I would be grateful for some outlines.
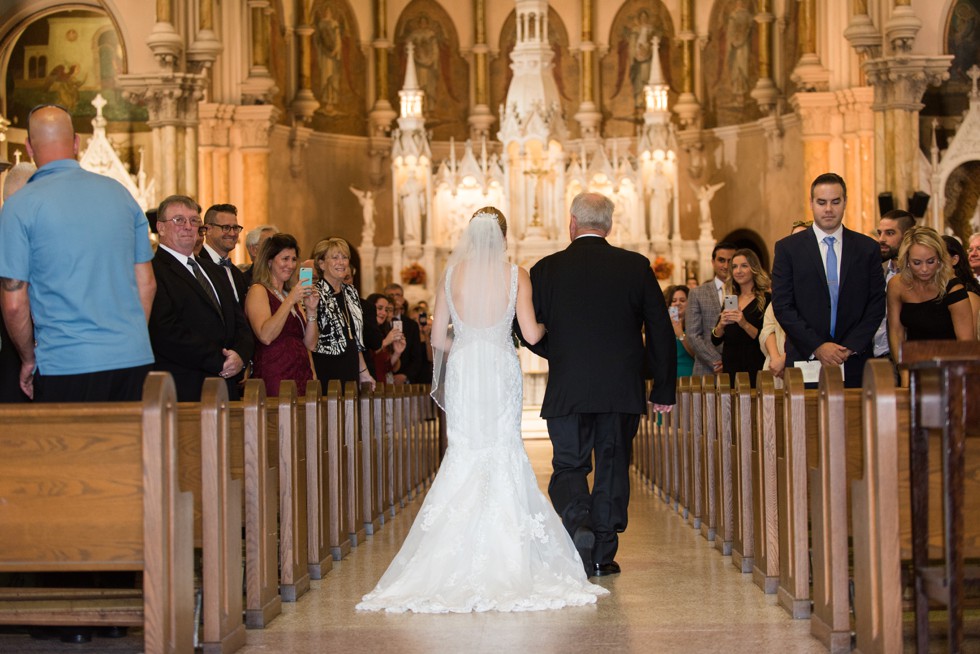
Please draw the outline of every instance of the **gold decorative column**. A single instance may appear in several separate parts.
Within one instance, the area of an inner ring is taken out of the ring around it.
[[[164,69],[173,70],[180,58],[184,45],[183,38],[176,30],[173,24],[174,13],[173,8],[173,0],[156,0],[156,22],[147,40],[147,44],[160,64]]]
[[[582,24],[582,31],[580,47],[581,57],[581,103],[574,117],[579,124],[582,138],[588,141],[594,141],[598,136],[598,130],[601,119],[601,115],[596,101],[596,68],[595,57],[596,45],[593,40],[593,19],[594,9],[592,0],[581,0]]]
[[[236,189],[241,195],[239,214],[241,223],[247,230],[261,224],[269,223],[269,202],[270,168],[269,163],[270,145],[269,138],[272,129],[279,119],[279,110],[272,105],[235,106],[233,120],[234,128],[238,135],[238,153],[241,163],[241,189]]]
[[[800,9],[798,21],[798,35],[801,53],[800,59],[796,64],[791,77],[792,81],[797,85],[799,91],[805,92],[812,91],[825,91],[829,89],[829,72],[823,66],[817,51],[817,27],[816,0],[800,0]]]
[[[490,137],[490,129],[494,121],[489,105],[489,93],[488,84],[489,68],[488,55],[489,49],[486,37],[486,13],[485,0],[473,0],[475,42],[473,48],[475,74],[474,79],[474,95],[475,103],[468,119],[471,130],[471,138],[476,141]]]
[[[242,85],[242,93],[243,101],[248,104],[268,104],[278,90],[270,71],[270,50],[269,46],[271,25],[269,15],[272,9],[268,0],[248,0],[249,58],[248,74]]]
[[[803,144],[803,192],[799,195],[802,203],[798,208],[801,216],[807,216],[809,186],[813,179],[823,173],[835,170],[842,170],[840,156],[832,156],[833,151],[840,152],[839,135],[835,127],[839,117],[839,102],[834,93],[828,92],[795,93],[790,101],[800,120],[800,127]]]
[[[387,7],[386,0],[374,0],[374,40],[372,44],[374,52],[374,59],[375,101],[369,116],[370,129],[369,136],[373,139],[370,147],[372,153],[382,153],[390,148],[388,133],[397,114],[392,107],[389,100],[390,89],[388,76],[389,62],[389,49],[393,46],[387,36]]]
[[[773,43],[772,32],[772,24],[775,19],[772,9],[772,0],[759,0],[759,11],[755,17],[758,27],[757,35],[759,53],[758,57],[759,77],[755,86],[750,94],[757,103],[762,114],[769,115],[775,108],[779,93],[772,78]]]
[[[694,0],[681,0],[680,7],[680,31],[677,38],[681,41],[682,76],[681,83],[681,92],[673,109],[683,128],[692,128],[697,127],[700,114],[700,106],[695,93],[695,45],[696,37],[693,18],[694,6]]]
[[[848,226],[858,232],[867,234],[875,229],[877,224],[877,202],[875,190],[875,114],[872,109],[874,90],[870,87],[855,87],[838,91],[839,106],[843,119],[844,163],[843,174],[848,185],[848,203],[847,214]]]

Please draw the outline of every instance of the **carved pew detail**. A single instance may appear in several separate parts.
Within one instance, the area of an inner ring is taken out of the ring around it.
[[[717,515],[715,546],[724,556],[732,555],[734,526],[734,501],[733,496],[735,491],[733,469],[733,462],[736,461],[733,435],[732,414],[732,395],[728,375],[718,375],[717,380],[717,390],[715,400],[715,412],[717,424],[717,459],[719,467],[719,481],[717,485],[718,492],[716,501]]]
[[[735,507],[733,524],[734,528],[733,537],[732,564],[743,573],[752,573],[755,561],[756,549],[754,533],[755,513],[752,500],[753,482],[752,457],[753,424],[752,391],[747,373],[736,374],[732,416],[734,456],[733,461],[733,499]]]
[[[307,382],[306,395],[303,399],[302,416],[306,446],[307,503],[308,573],[311,579],[319,580],[332,569],[333,561],[329,544],[330,509],[329,498],[329,455],[324,418],[325,407],[321,401],[321,387],[318,379]]]
[[[810,617],[809,548],[807,494],[807,428],[806,403],[802,370],[791,366],[784,371],[783,427],[780,436],[782,443],[777,461],[778,471],[779,544],[781,557],[778,596],[779,602],[796,620]]]

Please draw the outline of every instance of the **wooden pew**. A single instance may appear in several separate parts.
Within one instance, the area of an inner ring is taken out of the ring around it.
[[[702,535],[708,542],[714,542],[716,536],[718,515],[720,472],[720,466],[718,446],[718,436],[716,414],[716,397],[715,376],[705,376],[701,377],[701,424],[703,437],[704,451],[704,509],[701,530]]]
[[[322,579],[332,568],[333,557],[330,551],[329,530],[331,516],[329,498],[329,454],[327,443],[324,414],[325,409],[321,400],[321,386],[318,380],[307,381],[306,392],[300,412],[303,425],[306,446],[307,512],[307,562],[309,578],[315,580]]]
[[[682,437],[680,433],[681,418],[683,414],[681,406],[679,387],[678,386],[677,404],[667,418],[665,440],[666,451],[665,456],[665,465],[667,469],[667,484],[670,490],[669,495],[671,506],[675,511],[679,510],[680,503],[682,467]]]
[[[755,539],[754,534],[755,512],[752,499],[753,493],[752,457],[753,443],[753,421],[754,413],[752,405],[754,392],[750,387],[749,376],[745,373],[737,373],[735,381],[735,390],[732,403],[733,449],[733,529],[732,564],[743,573],[751,573],[755,564]]]
[[[690,518],[693,528],[700,531],[704,513],[706,484],[705,455],[705,439],[703,419],[704,406],[702,398],[703,392],[702,377],[691,377],[690,426],[691,458],[690,462],[691,474],[691,488],[692,492]]]
[[[778,598],[779,603],[796,619],[804,619],[810,617],[809,517],[807,487],[807,420],[805,387],[801,370],[791,366],[784,371],[783,388],[783,428],[779,436],[780,444],[777,454],[777,492],[779,535],[779,547],[781,558]]]
[[[775,593],[778,587],[779,575],[779,530],[777,506],[777,433],[781,426],[781,398],[776,397],[773,375],[766,370],[757,374],[757,382],[752,460],[753,534],[755,549],[753,580],[766,594]]]
[[[245,480],[245,545],[246,555],[245,578],[245,622],[247,628],[262,628],[282,612],[278,583],[277,551],[279,534],[277,516],[279,475],[278,468],[278,446],[268,428],[265,386],[261,380],[249,379],[245,384],[242,402],[229,403],[230,432],[244,435],[231,438],[232,474]]]
[[[143,386],[143,402],[75,404],[9,405],[0,408],[0,521],[4,528],[0,544],[0,572],[143,571],[143,594],[127,590],[90,590],[77,595],[72,603],[45,601],[53,589],[1,589],[0,594],[0,624],[141,626],[144,630],[144,649],[151,654],[193,652],[193,497],[178,490],[177,469],[176,395],[170,375],[151,372]],[[54,588],[55,597],[64,592]]]
[[[732,555],[734,527],[734,494],[735,490],[733,468],[735,457],[732,420],[732,397],[729,376],[724,374],[716,377],[717,383],[715,397],[715,413],[717,425],[717,458],[719,469],[716,502],[717,519],[715,545],[722,555],[727,556]]]
[[[900,468],[905,468],[900,457],[900,442],[907,439],[899,427],[899,398],[895,386],[894,369],[889,361],[871,360],[866,364],[864,374],[862,436],[864,455],[862,476],[851,483],[853,508],[852,521],[854,544],[854,598],[856,642],[855,652],[866,654],[885,654],[902,651],[902,584],[899,536],[899,484]]]
[[[192,493],[194,500],[194,546],[202,548],[203,570],[202,585],[204,625],[200,643],[205,653],[223,654],[236,651],[245,644],[245,626],[243,622],[242,570],[243,484],[242,479],[233,479],[231,472],[231,439],[229,429],[229,406],[226,381],[219,378],[208,378],[203,385],[201,403],[178,403],[178,476],[181,488]]]
[[[300,426],[296,385],[291,379],[281,382],[275,410],[267,413],[270,431],[278,434],[279,459],[279,537],[280,591],[283,601],[293,602],[309,590],[307,514],[308,493],[306,476],[307,472],[306,441]]]
[[[847,458],[845,400],[843,381],[838,369],[824,367],[820,373],[818,424],[819,439],[817,456],[810,471],[810,481],[813,573],[813,612],[811,616],[811,632],[833,653],[850,651],[851,634],[848,596],[847,487]]]
[[[693,494],[692,446],[691,423],[692,387],[692,377],[683,377],[678,380],[678,407],[680,411],[678,418],[678,446],[680,465],[680,473],[679,477],[680,485],[679,500],[680,512],[686,522],[691,516],[691,505]]]
[[[351,552],[350,536],[344,516],[347,504],[344,496],[346,489],[343,476],[344,467],[343,451],[344,415],[340,381],[331,379],[327,384],[327,395],[320,401],[325,405],[326,427],[325,425],[328,455],[328,468],[327,473],[329,509],[329,538],[330,550],[334,560],[338,561]]]
[[[360,518],[363,524],[366,535],[374,535],[382,524],[382,512],[380,506],[380,489],[377,483],[380,477],[379,443],[375,436],[383,428],[383,403],[380,399],[380,390],[384,387],[380,383],[375,391],[368,387],[362,388],[359,398],[360,428],[358,436],[362,453],[361,464],[361,475],[359,485],[361,513]]]
[[[345,486],[344,492],[345,504],[343,515],[345,529],[349,536],[351,547],[355,547],[366,540],[365,523],[361,520],[362,512],[361,508],[362,498],[360,485],[362,452],[359,422],[360,418],[358,384],[354,382],[346,382],[344,389],[344,406],[343,459],[344,463],[343,474]]]

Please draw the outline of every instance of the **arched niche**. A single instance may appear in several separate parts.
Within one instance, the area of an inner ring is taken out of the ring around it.
[[[756,253],[759,258],[762,268],[767,271],[770,271],[770,262],[769,251],[765,241],[758,233],[753,230],[745,228],[741,228],[731,232],[718,242],[724,241],[734,243],[739,249],[746,248],[751,250]]]
[[[949,144],[940,161],[933,166],[932,177],[932,198],[929,224],[941,232],[948,230],[965,241],[980,224],[970,225],[971,220],[976,224],[977,199],[980,194],[980,128],[980,94],[977,79],[973,79],[969,99],[969,110]],[[980,79],[980,68],[974,66],[972,75]]]
[[[119,76],[128,71],[125,44],[114,18],[101,7],[81,3],[81,8],[43,7],[49,3],[37,2],[38,11],[21,17],[21,22],[2,37],[3,112],[14,128],[25,128],[29,109],[39,104],[52,103],[64,106],[72,115],[76,132],[89,135],[93,130],[91,122],[97,112],[91,101],[100,93],[108,102],[102,113],[108,121],[107,132],[120,133],[148,132],[146,109],[126,101],[119,83]],[[128,159],[134,171],[138,163],[136,154],[131,152]],[[123,160],[127,160],[126,153],[121,153]]]

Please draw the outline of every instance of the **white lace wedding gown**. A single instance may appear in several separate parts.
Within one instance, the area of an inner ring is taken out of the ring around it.
[[[466,326],[458,317],[449,292],[451,270],[446,282],[448,304],[454,328],[454,340],[446,367],[445,402],[449,446],[439,471],[403,546],[373,591],[364,596],[357,609],[428,613],[545,610],[593,603],[608,590],[588,582],[579,554],[550,503],[540,491],[521,439],[522,375],[511,336],[517,288],[517,266],[512,267],[507,313],[492,327],[481,329]]]

